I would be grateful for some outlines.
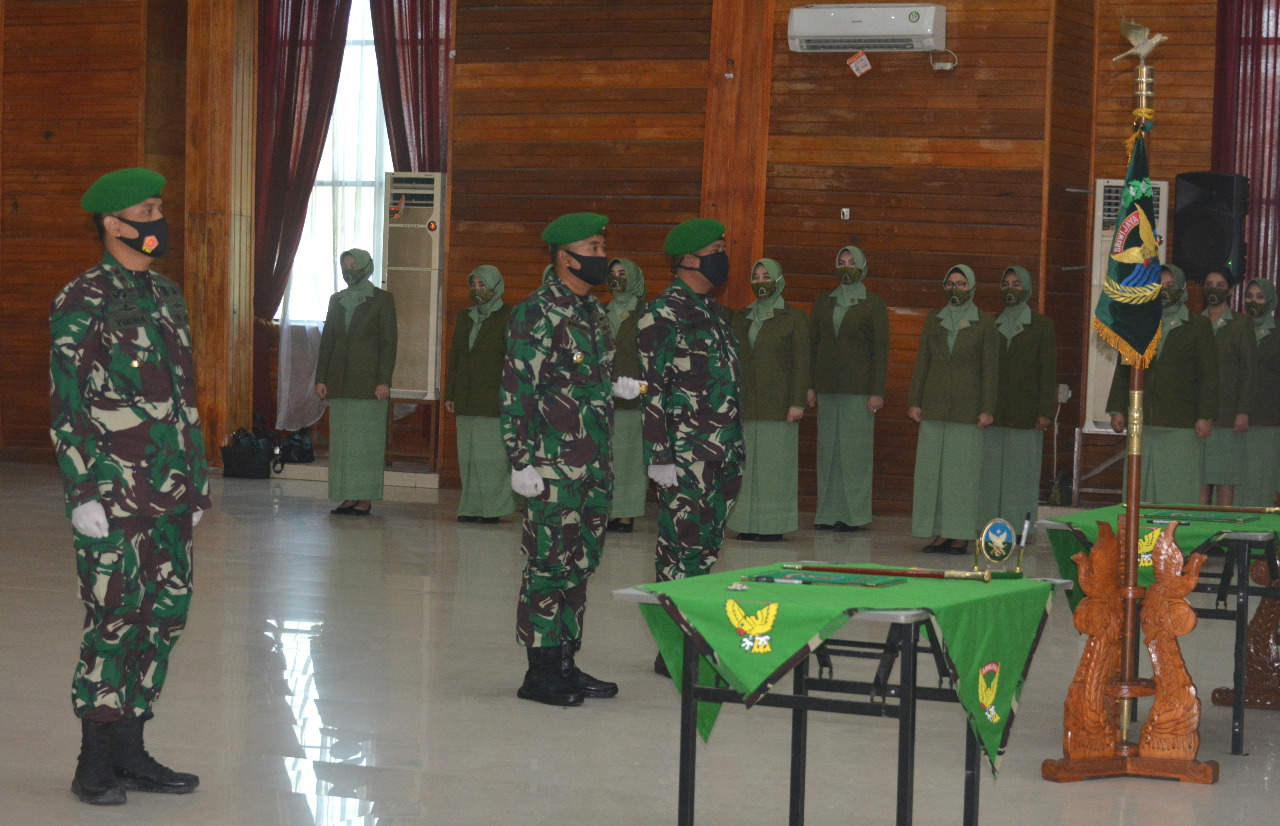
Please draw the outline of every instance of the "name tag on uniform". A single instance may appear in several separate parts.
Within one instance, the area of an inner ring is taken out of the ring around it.
[[[149,317],[147,313],[135,307],[113,309],[108,311],[108,328],[112,331],[137,328],[146,325]]]

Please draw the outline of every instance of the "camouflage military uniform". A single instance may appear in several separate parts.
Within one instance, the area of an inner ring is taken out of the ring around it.
[[[191,533],[193,511],[210,507],[205,450],[197,409],[187,308],[178,285],[154,272],[130,273],[109,256],[66,286],[51,303],[51,434],[64,480],[67,511],[96,499],[108,517],[109,535],[99,540],[74,532],[78,572],[86,614],[80,660],[73,681],[73,705],[78,716],[97,722],[108,722],[147,714],[165,682],[168,656],[184,627],[192,586]]]
[[[741,380],[736,341],[725,311],[711,297],[698,295],[679,279],[650,303],[636,325],[643,378],[649,387],[643,410],[645,460],[648,465],[675,464],[678,484],[672,488],[658,487],[661,506],[657,526],[656,570],[658,582],[709,573],[723,543],[725,522],[740,490],[745,453],[741,405]]]
[[[527,500],[521,548],[526,557],[517,612],[517,641],[528,647],[550,647],[581,639],[587,580],[600,561],[611,498],[612,480],[610,438],[614,408],[611,379],[613,340],[604,310],[594,295],[578,296],[554,276],[511,311],[501,389],[501,426],[507,453],[514,470],[535,466],[546,486],[542,493]]]

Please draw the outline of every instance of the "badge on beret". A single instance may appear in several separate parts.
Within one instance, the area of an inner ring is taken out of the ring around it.
[[[606,216],[588,212],[564,214],[547,225],[540,238],[546,243],[560,245],[574,243],[602,233],[609,222]]]
[[[96,180],[83,195],[81,201],[82,208],[91,213],[107,213],[116,212],[138,204],[150,198],[159,196],[167,180],[163,175],[145,168],[130,168],[118,170],[105,174]]]

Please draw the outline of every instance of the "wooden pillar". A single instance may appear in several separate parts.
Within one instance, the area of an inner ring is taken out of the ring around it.
[[[254,180],[256,5],[252,0],[188,0],[188,21],[186,150],[186,271],[185,290],[191,313],[199,387],[199,405],[211,457],[220,462],[217,449],[237,427],[250,424],[252,371],[252,259]]]
[[[775,7],[775,0],[756,0],[747,4],[738,0],[714,0],[713,5],[703,162],[702,215],[720,220],[727,226],[726,241],[734,268],[723,300],[730,306],[740,306],[751,301],[748,279],[742,277],[750,263],[763,255],[763,239]]]

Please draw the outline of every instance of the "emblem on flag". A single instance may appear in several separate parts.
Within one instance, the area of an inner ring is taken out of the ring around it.
[[[993,706],[997,695],[1000,666],[998,662],[990,662],[980,668],[978,682],[978,699],[987,719],[993,724],[998,723],[1001,719]]]

